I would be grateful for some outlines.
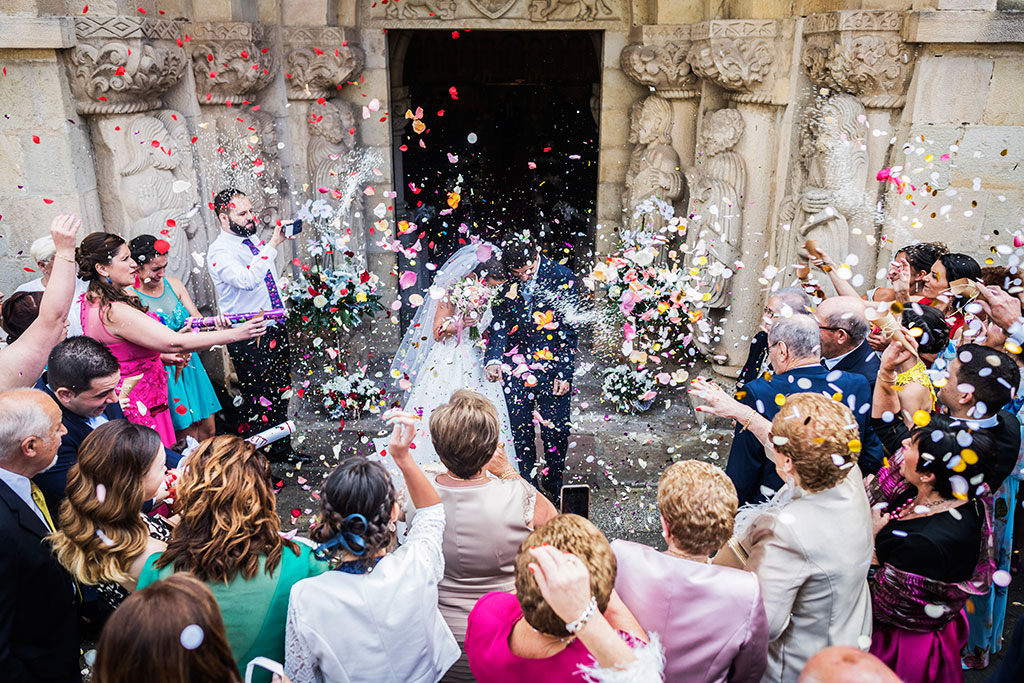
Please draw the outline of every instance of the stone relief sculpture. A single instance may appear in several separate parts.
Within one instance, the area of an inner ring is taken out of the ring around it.
[[[386,18],[414,19],[434,17],[439,19],[448,20],[455,18],[456,6],[456,0],[404,0],[400,3],[392,2],[386,7],[385,14]]]
[[[562,14],[561,10],[565,10],[564,15],[558,18],[568,18],[571,8],[576,7],[575,21],[593,21],[603,16],[612,15],[612,10],[604,0],[533,0],[529,6],[529,16],[532,21],[548,21],[552,15],[557,13]]]
[[[307,169],[313,195],[328,201],[338,209],[341,233],[350,228],[352,237],[347,247],[357,253],[361,253],[363,246],[362,236],[364,212],[363,194],[359,190],[360,177],[351,175],[360,166],[355,154],[356,139],[349,131],[356,127],[357,117],[350,104],[334,100],[327,100],[324,106],[316,106],[311,116],[306,119],[310,138],[307,148]],[[319,188],[330,188],[342,194],[341,199],[333,199],[330,194],[319,194]],[[393,121],[400,119],[394,116]],[[408,121],[402,117],[400,121]]]
[[[205,231],[198,209],[198,194],[195,188],[187,129],[182,114],[169,110],[136,115],[122,125],[123,145],[115,150],[120,198],[127,220],[127,239],[143,234],[150,234],[167,240],[171,246],[168,256],[168,273],[179,278],[187,285],[192,281],[192,250],[203,254],[207,247]]]
[[[515,4],[516,0],[470,0],[470,4],[484,15],[491,19],[498,19],[508,11]]]
[[[634,214],[638,206],[647,199],[653,197],[671,204],[682,198],[684,190],[684,178],[680,166],[679,156],[671,146],[672,110],[668,101],[656,95],[651,95],[632,105],[629,140],[634,146],[626,176],[623,206],[626,213],[626,225],[633,229],[641,228],[641,223],[651,229],[661,228],[662,218],[656,213],[645,218],[635,218]]]
[[[776,264],[781,270],[795,263],[801,246],[811,238],[832,257],[841,259],[848,253],[850,226],[870,219],[870,210],[867,199],[867,151],[864,144],[866,115],[864,105],[853,95],[839,94],[820,101],[807,112],[801,134],[799,158],[802,179],[782,203],[779,218],[780,227],[776,234]]]
[[[172,44],[168,46],[145,43],[140,40],[82,42],[67,52],[69,80],[76,99],[77,110],[82,114],[105,113],[132,113],[161,107],[160,95],[178,81],[185,69],[185,52]]]
[[[709,261],[707,271],[712,279],[701,289],[711,293],[711,297],[707,303],[708,308],[724,308],[731,303],[727,293],[728,279],[726,271],[734,271],[736,262],[742,258],[743,201],[746,183],[745,161],[733,149],[744,134],[745,124],[741,114],[735,109],[727,108],[709,112],[704,117],[697,150],[699,163],[686,169],[685,177],[689,194],[687,240],[690,253],[706,256]]]

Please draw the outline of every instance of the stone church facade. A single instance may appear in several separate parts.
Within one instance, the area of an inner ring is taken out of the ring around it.
[[[391,232],[401,171],[393,153],[407,124],[400,65],[414,56],[388,46],[388,30],[587,30],[600,34],[601,76],[593,91],[600,145],[594,251],[608,254],[636,204],[652,194],[674,205],[678,213],[697,214],[723,197],[741,197],[730,215],[690,226],[715,240],[723,263],[742,262],[724,295],[709,302],[724,332],[706,346],[725,376],[735,373],[760,314],[774,271],[796,261],[800,245],[813,238],[839,260],[853,255],[865,287],[874,285],[895,245],[936,238],[983,261],[1021,225],[1024,179],[1020,163],[1024,142],[1024,12],[1016,0],[266,0],[8,0],[0,8],[0,168],[0,289],[10,292],[32,266],[26,250],[58,211],[79,213],[90,227],[130,236],[146,232],[171,236],[170,272],[184,278],[201,307],[214,303],[201,258],[219,228],[207,204],[214,190],[230,182],[254,195],[267,218],[289,218],[300,200],[345,171],[334,163],[356,149],[373,158],[373,196],[360,197],[363,227],[350,243],[386,284],[385,303],[397,296],[396,257],[369,234],[373,206],[384,201]],[[878,179],[879,169],[902,168],[913,186]],[[285,269],[296,254],[281,254]]]

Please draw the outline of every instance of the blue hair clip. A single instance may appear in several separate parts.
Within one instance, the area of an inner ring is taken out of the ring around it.
[[[334,552],[339,545],[346,551],[356,556],[362,556],[366,550],[366,544],[362,535],[350,531],[340,530],[333,538],[317,547],[314,551],[314,557],[321,561],[328,561]],[[346,526],[354,520],[362,523],[363,534],[369,526],[365,517],[357,512],[347,516],[343,521],[342,526]]]

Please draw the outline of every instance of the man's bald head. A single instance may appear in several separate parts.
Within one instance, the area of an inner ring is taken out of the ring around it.
[[[820,651],[809,659],[798,679],[798,683],[900,683],[899,677],[875,656],[854,647],[842,646],[833,646]]]
[[[0,393],[0,467],[30,478],[52,466],[55,461],[61,438],[67,432],[63,426],[61,409],[53,399],[44,392],[33,389],[18,389]]]
[[[826,358],[834,358],[854,350],[863,342],[870,331],[871,327],[864,315],[864,301],[860,298],[849,296],[828,297],[819,304],[814,315],[821,329],[822,345],[822,355]]]

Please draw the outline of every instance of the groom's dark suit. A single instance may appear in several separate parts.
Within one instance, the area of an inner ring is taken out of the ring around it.
[[[576,276],[563,266],[541,257],[534,284],[512,280],[501,287],[492,304],[493,315],[485,357],[486,365],[501,362],[512,367],[513,375],[506,374],[503,379],[516,452],[523,476],[529,479],[536,462],[534,427],[534,409],[540,415],[547,470],[540,473],[546,489],[556,495],[560,492],[568,443],[571,385],[578,342],[577,331],[566,320],[566,314],[576,310],[580,302]],[[570,390],[560,397],[552,394],[555,379],[570,382]],[[527,386],[528,374],[536,378],[536,386]],[[519,372],[522,362],[530,366],[529,372]],[[549,324],[544,317],[552,316]]]

